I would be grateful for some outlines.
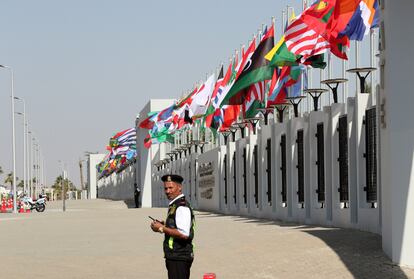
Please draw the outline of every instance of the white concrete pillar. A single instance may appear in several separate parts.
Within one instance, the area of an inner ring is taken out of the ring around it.
[[[414,160],[414,123],[413,119],[414,113],[413,109],[414,99],[412,79],[414,57],[410,55],[414,41],[414,37],[409,35],[413,20],[412,13],[414,6],[414,1],[399,1],[383,0],[381,4],[384,8],[382,12],[383,20],[381,31],[382,46],[381,63],[381,96],[379,102],[381,109],[381,120],[380,124],[381,144],[382,202],[382,240],[384,252],[395,262],[406,265],[414,266]]]

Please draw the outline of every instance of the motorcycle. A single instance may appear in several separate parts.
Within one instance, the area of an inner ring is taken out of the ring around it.
[[[39,199],[33,201],[32,198],[25,195],[21,197],[21,201],[24,205],[26,208],[30,208],[30,210],[36,209],[35,210],[38,212],[42,212],[45,210],[46,206],[46,198],[40,194]]]

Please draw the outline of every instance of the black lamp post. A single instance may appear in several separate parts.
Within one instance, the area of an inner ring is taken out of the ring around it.
[[[224,130],[219,132],[223,135],[224,139],[225,146],[226,144],[227,146],[228,138],[231,133],[229,129]]]
[[[360,85],[361,93],[368,93],[366,92],[365,91],[365,83],[366,79],[369,75],[371,72],[376,70],[376,68],[370,67],[364,67],[362,68],[356,68],[348,69],[347,72],[354,73],[356,73],[360,81]],[[361,75],[364,74],[366,75]]]
[[[245,128],[248,124],[249,123],[245,121],[241,121],[239,122],[234,123],[234,126],[239,129],[240,129],[241,134],[241,138],[244,138],[245,136],[245,132],[244,134]]]
[[[201,153],[203,153],[204,149],[204,146],[209,143],[205,141],[202,141],[200,142],[199,143]]]
[[[293,107],[294,109],[294,114],[296,118],[299,116],[299,112],[298,107],[302,99],[306,98],[306,96],[298,96],[294,97],[286,97],[285,99],[289,101]]]
[[[348,80],[343,78],[340,78],[336,79],[329,79],[321,81],[322,84],[325,84],[331,89],[333,96],[334,103],[338,103],[338,88],[339,84],[347,82]]]
[[[232,125],[232,126],[229,127],[229,131],[231,132],[233,140],[233,143],[236,139],[236,135],[237,127],[236,127]]]
[[[269,114],[273,113],[274,111],[275,110],[271,107],[266,107],[268,108],[260,108],[256,110],[263,114],[264,120],[264,124],[267,125],[268,125],[268,120]]]
[[[290,103],[286,102],[282,102],[284,103],[281,103],[273,105],[271,106],[273,107],[277,110],[278,114],[279,123],[283,123],[284,117],[284,111],[289,107]]]
[[[324,93],[328,91],[327,89],[317,88],[315,89],[307,89],[303,91],[307,93],[313,98],[314,106],[314,111],[318,111],[318,103],[320,96]]]
[[[194,145],[195,147],[195,151],[197,154],[198,150],[199,143],[202,141],[198,140],[195,140],[191,141],[192,145]]]
[[[247,118],[244,120],[248,122],[252,125],[253,129],[253,133],[255,136],[256,132],[256,126],[258,122],[259,121],[263,118],[257,117],[253,117],[251,118]]]

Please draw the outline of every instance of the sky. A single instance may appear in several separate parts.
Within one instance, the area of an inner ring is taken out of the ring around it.
[[[49,186],[61,172],[62,165],[59,161],[64,162],[71,180],[79,184],[79,159],[85,159],[84,152],[104,152],[109,139],[116,132],[133,126],[136,115],[150,98],[177,98],[231,57],[241,44],[246,44],[263,24],[270,24],[272,15],[280,19],[282,9],[288,5],[300,7],[301,0],[292,1],[266,0],[253,2],[249,1],[201,1],[179,0],[175,1],[89,0],[58,1],[54,0],[3,0],[0,5],[1,42],[0,47],[0,64],[10,66],[14,71],[14,91],[16,96],[25,99],[30,128],[38,141],[44,158],[46,182]],[[0,165],[5,173],[12,171],[10,80],[10,71],[0,68]],[[16,115],[16,157],[17,177],[22,178],[23,144],[22,139],[23,129],[21,116]],[[22,102],[16,102],[16,111],[22,111]],[[4,184],[4,173],[0,178],[0,184]]]
[[[264,24],[271,24],[271,17],[276,16],[276,40],[281,36],[281,13],[289,5],[295,7],[296,14],[300,14],[301,0],[221,1],[216,0],[206,1],[178,0],[174,1],[92,0],[73,0],[69,1],[47,0],[2,0],[0,6],[1,43],[0,48],[0,64],[10,66],[14,72],[14,91],[16,96],[25,99],[30,128],[40,145],[45,164],[46,185],[50,185],[61,172],[63,162],[71,180],[79,185],[79,160],[85,160],[85,152],[104,152],[110,137],[119,131],[133,127],[136,116],[150,99],[167,99],[178,98],[217,69],[221,63],[227,64],[234,52],[253,37]],[[0,68],[0,165],[6,174],[12,170],[11,134],[10,71]],[[16,151],[17,177],[23,178],[23,129],[21,116],[16,115]],[[16,111],[22,111],[22,102],[16,102]],[[0,178],[0,184],[4,184],[4,173]]]

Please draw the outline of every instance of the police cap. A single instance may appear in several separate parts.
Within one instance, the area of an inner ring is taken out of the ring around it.
[[[172,174],[169,174],[162,176],[161,179],[163,182],[173,182],[181,184],[182,183],[184,179],[180,175]]]

